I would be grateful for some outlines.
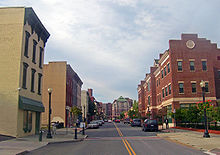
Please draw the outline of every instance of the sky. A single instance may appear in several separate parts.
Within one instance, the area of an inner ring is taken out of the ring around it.
[[[220,0],[156,0],[36,0],[0,0],[0,7],[19,6],[32,7],[43,24],[50,34],[49,38],[46,45],[44,63],[52,61],[67,61],[79,76],[83,82],[82,90],[86,90],[92,87],[95,99],[101,102],[112,102],[120,96],[127,97],[137,100],[137,88],[140,81],[144,79],[155,59],[159,59],[159,55],[169,48],[168,40],[176,39],[180,39],[182,33],[196,33],[199,37],[209,39],[213,43],[217,43],[220,48]]]

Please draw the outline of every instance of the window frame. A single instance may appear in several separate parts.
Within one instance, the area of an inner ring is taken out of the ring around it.
[[[25,31],[25,43],[24,56],[28,58],[29,58],[28,54],[29,44],[29,40],[31,35],[30,34],[28,31]]]
[[[170,96],[171,93],[171,85],[172,84],[168,85],[168,90]]]
[[[29,65],[27,63],[23,62],[23,70],[22,83],[22,88],[27,89],[27,77],[28,69]]]
[[[33,48],[32,57],[32,61],[35,65],[36,63],[36,55],[37,41],[35,40],[33,40]]]
[[[34,92],[35,84],[35,76],[36,70],[32,68],[31,71],[31,92],[33,92],[34,94],[35,90]]]
[[[207,71],[207,61],[206,60],[202,60],[202,71]],[[205,62],[205,68],[203,63],[203,62]]]
[[[184,84],[185,83],[181,82],[179,84],[178,82],[179,88],[179,94],[184,94]],[[182,84],[182,88],[180,87]],[[182,91],[181,92],[181,90],[182,90]]]
[[[190,69],[190,71],[195,71],[195,61],[189,61]],[[193,62],[193,66],[192,67],[191,62]]]
[[[168,63],[167,66],[167,74],[170,73],[170,63]]]
[[[179,61],[179,60],[177,61],[177,70],[178,70],[178,72],[182,72],[183,71],[183,64],[182,61]],[[179,66],[179,63],[181,63],[181,66]],[[180,68],[181,67],[181,68]],[[181,69],[181,70],[180,70]]]
[[[196,94],[194,93],[197,93],[196,82],[191,82],[192,92],[192,93]],[[195,85],[195,87],[192,86]],[[193,92],[193,90],[194,90],[194,91]]]

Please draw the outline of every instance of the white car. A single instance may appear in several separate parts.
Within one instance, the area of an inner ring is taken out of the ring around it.
[[[108,120],[108,123],[112,123],[112,120]]]
[[[91,129],[95,128],[99,128],[99,126],[98,122],[95,121],[91,121],[88,125],[87,123],[87,128],[93,128]]]

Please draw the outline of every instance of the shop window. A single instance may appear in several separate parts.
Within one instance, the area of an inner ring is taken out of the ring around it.
[[[24,111],[23,124],[23,128],[24,132],[31,132],[32,128],[32,112],[30,111]]]

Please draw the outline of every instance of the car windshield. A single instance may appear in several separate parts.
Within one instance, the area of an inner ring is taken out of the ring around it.
[[[141,120],[132,120],[135,122],[141,122]]]
[[[149,123],[152,124],[156,124],[158,122],[155,120],[149,120]]]

